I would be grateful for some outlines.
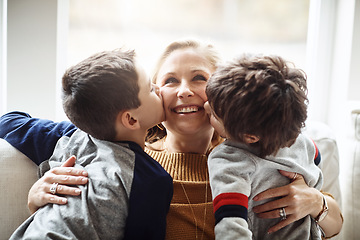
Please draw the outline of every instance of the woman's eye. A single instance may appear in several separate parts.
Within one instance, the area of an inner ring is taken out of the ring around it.
[[[179,82],[178,81],[176,78],[171,77],[171,78],[166,79],[164,83],[167,84]]]
[[[207,81],[207,78],[202,75],[197,75],[192,79],[195,81]]]

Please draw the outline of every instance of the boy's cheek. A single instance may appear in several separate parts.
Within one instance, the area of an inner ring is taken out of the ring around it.
[[[163,108],[161,121],[162,122],[166,120],[166,114]]]

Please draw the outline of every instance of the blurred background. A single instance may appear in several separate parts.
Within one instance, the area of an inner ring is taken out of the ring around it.
[[[170,0],[156,0],[152,1],[140,0],[79,0],[70,2],[69,9],[68,62],[75,63],[94,52],[126,45],[135,48],[149,70],[153,67],[152,65],[168,43],[177,39],[187,37],[194,37],[212,42],[222,55],[226,59],[245,52],[272,53],[281,54],[300,65],[305,66],[307,29],[309,10],[309,0],[293,1],[279,0],[275,1],[261,0]]]
[[[343,169],[350,166],[347,162],[354,133],[351,111],[360,107],[360,0],[162,0],[0,0],[0,114],[15,110],[25,111],[35,117],[52,119],[56,121],[67,120],[61,105],[61,77],[66,69],[93,54],[100,51],[123,47],[136,49],[138,57],[150,75],[156,61],[166,45],[175,40],[186,38],[196,38],[212,43],[218,50],[225,61],[243,53],[277,54],[292,62],[307,73],[309,94],[309,121],[319,121],[328,125],[333,130],[339,146],[341,177],[346,178],[350,172]]]

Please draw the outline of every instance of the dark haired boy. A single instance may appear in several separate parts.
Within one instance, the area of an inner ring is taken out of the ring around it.
[[[216,239],[321,239],[321,233],[315,221],[309,215],[269,235],[267,230],[279,221],[278,219],[259,219],[251,210],[256,204],[251,199],[258,194],[268,189],[288,184],[289,179],[280,174],[277,170],[291,171],[302,175],[309,186],[319,189],[322,185],[322,172],[314,163],[319,163],[320,156],[314,143],[309,139],[300,133],[307,117],[307,97],[306,76],[302,71],[290,66],[283,58],[276,56],[249,56],[244,56],[217,69],[208,82],[206,92],[208,99],[205,108],[209,115],[211,124],[227,140],[212,151],[208,159],[210,182],[213,196],[213,200],[216,223],[215,230]],[[279,209],[279,217],[284,220],[289,209],[285,206]]]
[[[164,120],[162,101],[157,88],[152,84],[142,68],[135,60],[135,55],[134,51],[115,50],[98,53],[88,58],[67,70],[62,79],[63,93],[63,104],[64,110],[70,120],[79,128],[70,137],[64,136],[58,142],[49,163],[51,168],[58,166],[73,154],[77,158],[75,167],[84,169],[88,172],[89,180],[88,184],[84,186],[78,186],[82,192],[81,196],[68,197],[67,205],[49,204],[41,208],[21,225],[14,233],[10,239],[165,239],[166,217],[172,197],[172,178],[158,163],[143,151],[147,129]],[[52,192],[56,193],[56,184]]]

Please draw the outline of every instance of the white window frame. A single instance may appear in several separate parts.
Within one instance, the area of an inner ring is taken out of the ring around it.
[[[6,73],[6,78],[2,80],[2,84],[6,85],[7,92],[4,102],[6,111],[11,111],[16,110],[25,111],[36,117],[58,120],[63,113],[58,85],[65,70],[66,66],[68,15],[69,0],[15,0],[7,1],[7,16],[6,20],[7,28],[7,43],[4,49],[7,55],[5,61],[1,65]]]
[[[7,96],[7,84],[6,78],[7,80],[7,74],[6,70],[7,70],[6,64],[7,48],[7,26],[6,22],[7,18],[7,0],[0,0],[0,115],[4,114],[7,110],[7,106],[6,102]]]

